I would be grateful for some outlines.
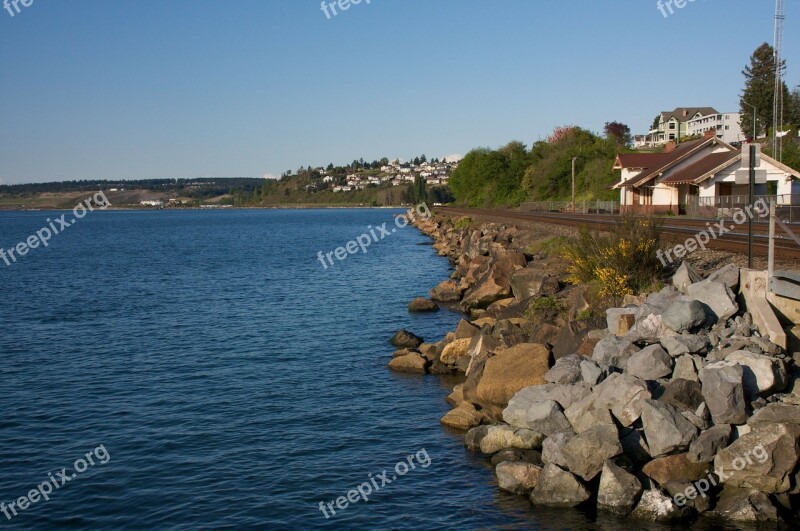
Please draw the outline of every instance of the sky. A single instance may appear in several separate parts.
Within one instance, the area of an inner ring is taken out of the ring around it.
[[[275,175],[307,165],[347,164],[354,159],[440,157],[519,140],[529,145],[547,136],[556,126],[572,124],[600,132],[605,122],[617,120],[630,125],[634,133],[645,133],[657,113],[680,106],[712,106],[721,112],[736,111],[744,80],[741,72],[758,45],[773,42],[775,0],[686,0],[685,7],[659,10],[656,0],[370,0],[326,15],[318,0],[33,0],[30,6],[0,10],[0,179],[5,184],[81,179],[177,178]],[[800,84],[800,1],[786,3],[785,55],[789,87]]]

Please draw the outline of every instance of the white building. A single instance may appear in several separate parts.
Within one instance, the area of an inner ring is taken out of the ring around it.
[[[728,144],[737,143],[745,141],[740,122],[740,113],[718,113],[693,118],[686,123],[687,127],[686,131],[688,136],[700,135],[702,136],[709,132],[713,132],[717,138]]]

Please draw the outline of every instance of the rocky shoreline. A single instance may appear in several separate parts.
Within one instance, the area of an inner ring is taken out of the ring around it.
[[[565,283],[567,264],[559,257],[538,251],[531,233],[509,225],[437,217],[414,220],[414,226],[434,240],[434,248],[454,265],[452,277],[430,290],[430,297],[411,301],[409,312],[437,311],[439,303],[456,307],[466,315],[443,340],[432,344],[403,329],[390,340],[397,349],[388,367],[401,372],[464,376],[447,400],[454,407],[440,422],[465,432],[465,447],[492,460],[500,489],[529,498],[534,506],[587,507],[641,520],[668,522],[714,516],[733,521],[778,525],[800,516],[800,387],[797,383],[799,354],[792,357],[760,334],[738,293],[740,268],[728,265],[704,279],[685,263],[659,292],[626,297],[621,308],[607,308],[604,316],[592,316],[586,287]]]

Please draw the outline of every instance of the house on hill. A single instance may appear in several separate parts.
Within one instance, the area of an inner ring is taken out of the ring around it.
[[[679,107],[671,111],[664,111],[660,113],[658,121],[654,128],[650,130],[646,138],[645,144],[651,146],[661,146],[671,141],[678,142],[690,135],[689,128],[690,122],[695,122],[709,115],[719,115],[718,111],[712,107]]]
[[[640,214],[687,214],[716,217],[717,209],[743,207],[749,199],[748,184],[736,184],[736,174],[748,169],[743,165],[741,152],[709,132],[708,138],[676,145],[670,141],[661,153],[635,153],[618,155],[613,168],[621,171],[621,179],[612,187],[620,190],[621,211]],[[776,198],[779,205],[800,205],[800,173],[770,157],[761,154],[754,194],[759,197],[770,196]]]

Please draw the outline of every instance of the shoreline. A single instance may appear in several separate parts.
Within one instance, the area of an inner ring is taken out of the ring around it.
[[[536,238],[510,223],[458,222],[464,217],[439,215],[412,223],[455,268],[451,277],[430,290],[430,297],[412,300],[408,311],[435,311],[440,304],[459,309],[465,318],[438,343],[428,343],[401,329],[390,342],[397,348],[389,365],[392,370],[420,374],[456,375],[464,379],[446,399],[453,408],[440,423],[465,435],[465,447],[491,460],[501,490],[528,497],[535,506],[570,507],[603,511],[637,522],[709,521],[709,517],[738,522],[786,522],[797,517],[800,487],[791,480],[800,472],[800,385],[796,385],[799,360],[763,338],[734,294],[740,281],[740,270],[731,264],[704,279],[685,264],[660,292],[626,297],[622,308],[603,308],[605,315],[585,316],[588,305],[586,289],[565,282],[566,263],[558,257],[534,252]],[[718,311],[712,324],[709,317],[677,332],[664,325],[679,308],[690,307]],[[537,308],[542,315],[531,315],[532,300],[562,300],[561,316],[554,316],[551,308]],[[766,373],[774,373],[773,384],[757,387],[744,373]],[[775,440],[794,441],[795,450],[784,464]]]

